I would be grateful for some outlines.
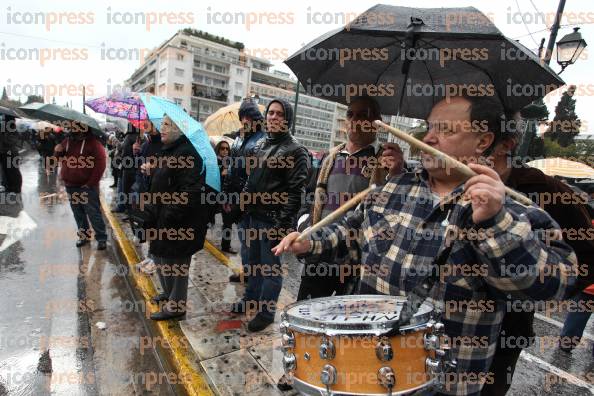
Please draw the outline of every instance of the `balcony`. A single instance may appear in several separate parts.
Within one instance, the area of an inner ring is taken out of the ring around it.
[[[202,85],[197,84],[193,83],[192,86],[192,96],[201,99],[209,100],[221,103],[227,103],[228,97],[228,90],[223,90],[218,88],[206,87]]]

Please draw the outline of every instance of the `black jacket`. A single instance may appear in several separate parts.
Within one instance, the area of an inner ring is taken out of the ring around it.
[[[140,135],[136,132],[127,132],[122,143],[122,156],[121,160],[122,166],[122,171],[126,172],[130,172],[134,173],[136,170],[134,157],[133,150],[133,146]]]
[[[551,198],[548,203],[538,202],[545,211],[559,224],[561,229],[568,230],[592,230],[591,219],[584,204],[578,203],[584,199],[577,196],[570,187],[534,168],[513,168],[507,181],[506,185],[531,197],[536,193],[541,199],[547,196]],[[594,282],[594,241],[590,239],[583,239],[569,236],[564,232],[564,239],[574,250],[577,256],[579,265],[586,266],[587,271],[581,271],[577,278],[574,292],[578,292]],[[533,324],[534,312],[529,310],[516,312],[506,312],[502,323],[501,332],[507,337],[534,337]],[[498,354],[501,349],[504,353],[515,348],[502,348],[498,342]]]
[[[258,163],[250,172],[244,191],[250,199],[250,203],[247,207],[247,212],[254,217],[272,223],[275,228],[287,230],[296,228],[296,217],[301,205],[301,201],[308,175],[308,153],[304,146],[297,142],[295,138],[288,132],[270,134],[257,144],[253,154]]]
[[[190,142],[184,135],[169,145],[164,145],[158,159],[162,158],[161,165],[156,168],[152,176],[149,190],[151,202],[145,206],[146,216],[145,228],[155,229],[162,233],[156,239],[147,233],[147,239],[150,239],[150,253],[157,256],[169,258],[178,258],[191,256],[203,247],[207,224],[213,206],[203,202],[205,186],[202,160]],[[171,235],[167,234],[166,230],[172,230]]]
[[[242,137],[238,132],[234,139],[234,140],[230,148],[230,156],[225,160],[229,162],[228,176],[223,182],[223,191],[228,194],[239,193],[244,189],[248,176],[246,170],[246,157],[252,155],[255,145],[259,140],[264,139],[265,135],[261,130],[256,132],[247,133]]]

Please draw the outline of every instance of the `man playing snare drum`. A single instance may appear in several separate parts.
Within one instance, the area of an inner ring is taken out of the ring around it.
[[[430,298],[441,315],[445,333],[451,341],[452,357],[458,362],[441,385],[439,392],[450,395],[479,395],[484,383],[492,382],[493,376],[488,372],[499,335],[502,319],[508,305],[517,300],[562,300],[568,286],[574,282],[577,263],[574,252],[561,238],[557,224],[543,211],[535,206],[528,207],[505,197],[505,187],[497,173],[490,167],[478,164],[500,137],[504,112],[501,104],[491,97],[455,97],[436,103],[428,119],[429,129],[423,142],[469,165],[478,174],[465,182],[463,177],[434,157],[423,152],[421,169],[394,177],[375,191],[350,215],[341,221],[325,227],[302,242],[295,241],[299,233],[290,233],[273,251],[277,255],[284,251],[330,263],[351,257],[361,263],[361,279],[358,294],[406,295],[427,278],[427,274],[438,274],[438,278],[430,292]],[[436,257],[442,263],[437,270]]]

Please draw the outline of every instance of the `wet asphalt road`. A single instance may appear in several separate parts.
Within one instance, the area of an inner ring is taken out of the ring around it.
[[[143,347],[148,339],[137,307],[131,299],[123,273],[124,267],[118,264],[111,245],[107,251],[95,251],[95,242],[80,249],[75,247],[75,223],[67,202],[58,195],[40,200],[41,195],[59,193],[60,188],[55,175],[46,175],[39,167],[37,153],[26,153],[22,167],[23,179],[22,205],[0,203],[0,304],[0,395],[95,395],[172,394],[169,386],[161,381],[150,381],[162,371],[153,349]],[[103,331],[96,327],[96,322],[105,322],[108,327]],[[112,181],[103,179],[102,185]]]

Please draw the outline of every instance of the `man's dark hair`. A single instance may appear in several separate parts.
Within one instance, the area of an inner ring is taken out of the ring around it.
[[[369,108],[370,112],[370,117],[374,120],[381,120],[381,109],[379,104],[376,99],[372,97],[367,95],[358,96],[351,100],[349,105],[361,101],[366,102]]]
[[[483,154],[488,155],[492,150],[502,139],[517,136],[517,123],[513,121],[513,112],[506,110],[499,100],[499,99],[493,96],[466,96],[465,94],[464,98],[469,101],[471,106],[470,111],[470,120],[473,125],[478,123],[480,126],[478,130],[484,132],[492,132],[494,135],[494,140],[490,147]],[[486,131],[483,126],[486,124]]]

